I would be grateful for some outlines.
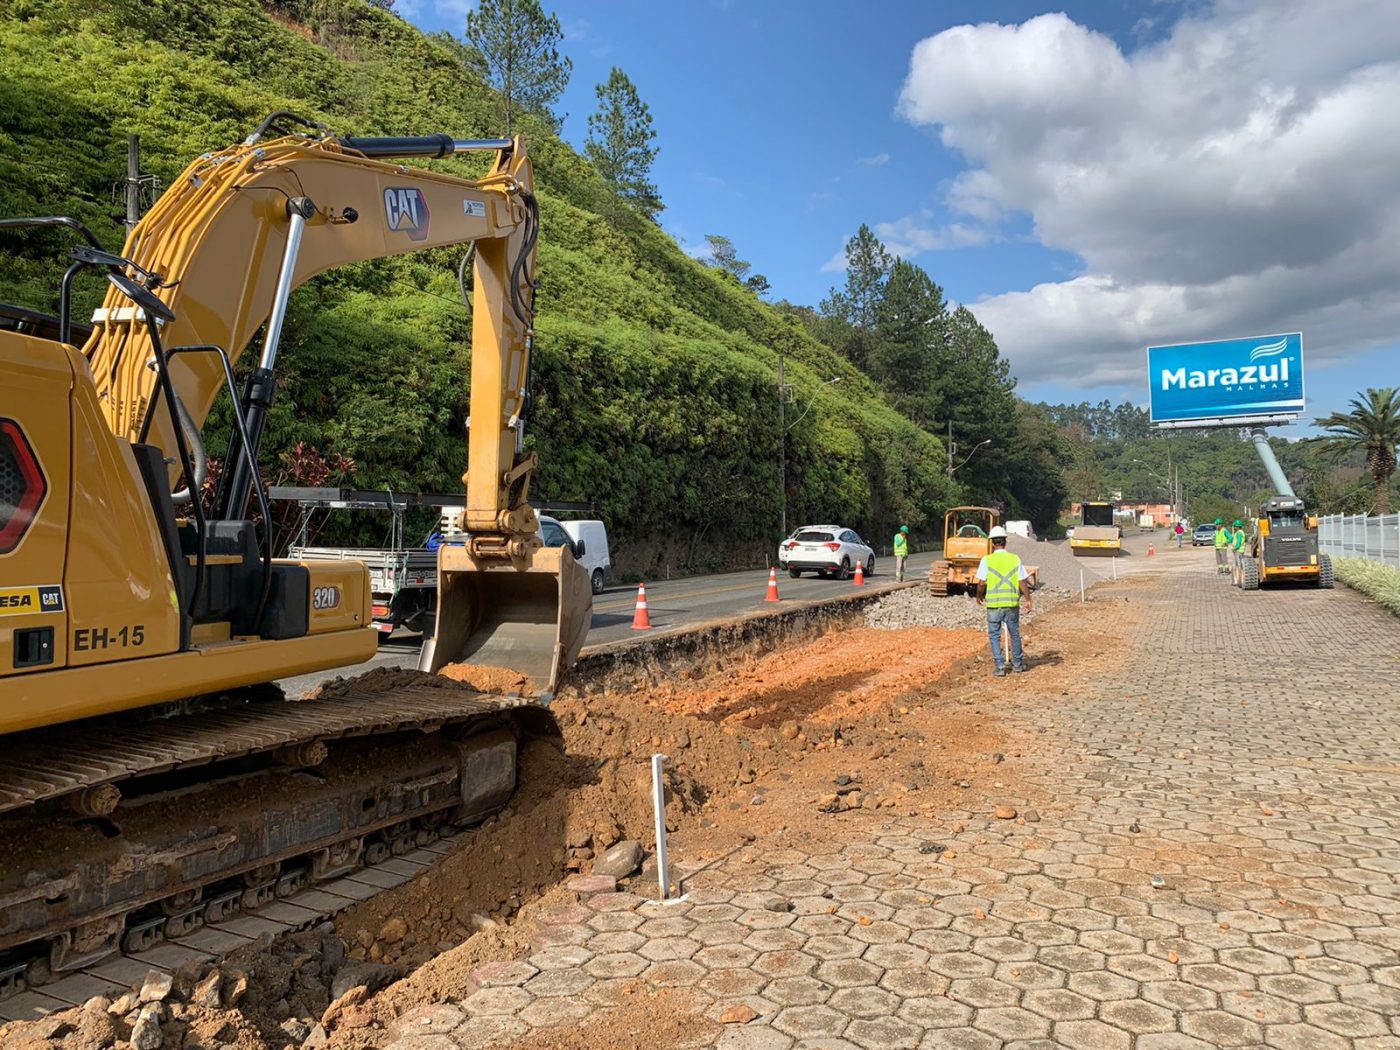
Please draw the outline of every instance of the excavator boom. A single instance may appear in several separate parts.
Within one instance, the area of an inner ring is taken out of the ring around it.
[[[262,330],[257,355],[241,398],[248,439],[231,441],[211,518],[241,521],[257,488],[256,457],[266,416],[276,391],[276,362],[291,292],[311,277],[336,266],[448,245],[475,245],[470,401],[465,510],[466,550],[443,548],[437,642],[426,647],[424,669],[482,659],[529,674],[538,691],[551,691],[580,648],[592,610],[586,582],[569,555],[542,547],[527,496],[536,461],[523,442],[529,383],[538,216],[530,161],[520,139],[456,140],[444,135],[379,138],[290,135],[263,141],[267,123],[247,141],[194,161],[132,231],[123,256],[133,265],[125,272],[172,315],[153,332],[144,309],[120,286],[110,287],[83,352],[91,372],[96,402],[114,437],[163,450],[172,488],[184,470],[177,446],[188,443],[193,473],[200,475],[206,456],[200,429],[227,376]],[[490,170],[478,180],[407,166],[402,158],[443,157],[491,153]],[[160,356],[154,342],[171,349],[165,368],[150,367]],[[216,352],[180,352],[185,347],[222,348],[226,361]]]

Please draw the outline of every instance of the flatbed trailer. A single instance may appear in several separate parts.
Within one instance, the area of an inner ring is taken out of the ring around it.
[[[446,510],[464,507],[464,497],[459,494],[416,494],[335,488],[273,487],[268,490],[270,500],[296,503],[300,510],[296,532],[300,540],[289,549],[289,557],[304,560],[353,560],[365,564],[370,574],[373,623],[383,637],[401,626],[428,636],[434,628],[438,595],[437,550],[404,544],[404,516],[409,509]],[[388,511],[392,516],[389,546],[376,548],[319,546],[306,543],[312,520],[318,511],[355,510]],[[537,511],[572,512],[593,512],[593,503],[554,502],[549,504],[530,501]],[[459,536],[447,538],[446,542],[461,542]]]

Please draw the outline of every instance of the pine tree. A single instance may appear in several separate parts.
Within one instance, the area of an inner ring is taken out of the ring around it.
[[[876,308],[882,296],[894,259],[866,224],[862,224],[857,232],[845,245],[845,254],[847,262],[845,288],[841,290],[833,289],[821,306],[822,313],[836,317],[861,330],[871,330],[876,322]]]
[[[729,238],[719,235],[706,235],[706,240],[709,246],[708,264],[734,277],[738,282],[743,282],[751,267],[751,263],[738,258],[736,249]]]
[[[557,16],[545,13],[538,0],[481,0],[477,8],[467,14],[465,36],[478,54],[489,81],[501,96],[505,135],[514,134],[517,115],[532,112],[540,114],[558,124],[549,107],[561,97],[572,71],[572,61],[559,53],[558,46],[564,36]]]
[[[940,385],[940,359],[945,341],[946,314],[942,289],[916,264],[896,259],[888,271],[881,298],[876,303],[874,313],[874,335],[867,354],[867,363],[871,376],[892,394],[896,406],[922,426],[932,430],[946,417]]]
[[[634,85],[620,68],[613,67],[606,83],[596,86],[599,110],[588,118],[588,136],[585,146],[585,154],[619,199],[627,202],[652,220],[663,208],[656,185],[649,178],[658,149],[654,144],[655,134],[649,108],[640,98]]]

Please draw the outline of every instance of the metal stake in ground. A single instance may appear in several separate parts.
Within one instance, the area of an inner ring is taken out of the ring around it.
[[[665,801],[663,777],[663,766],[668,756],[656,752],[651,758],[656,844],[657,873],[660,899],[665,901],[669,895],[669,875],[666,844]]]

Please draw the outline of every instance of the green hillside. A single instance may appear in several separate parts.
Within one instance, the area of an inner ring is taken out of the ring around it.
[[[780,349],[799,401],[814,406],[788,434],[788,521],[839,519],[881,540],[900,521],[927,527],[953,498],[939,441],[899,414],[871,381],[793,316],[781,314],[722,274],[692,259],[653,224],[603,207],[607,192],[590,167],[546,126],[526,123],[541,190],[542,222],[535,414],[527,433],[543,459],[536,494],[551,499],[595,499],[615,536],[623,571],[678,570],[762,559],[778,537],[779,499],[776,367]],[[89,223],[110,246],[122,239],[113,187],[123,176],[127,134],[141,135],[144,167],[169,182],[194,155],[240,140],[266,112],[289,108],[347,133],[495,135],[491,93],[463,64],[455,41],[427,37],[405,22],[360,0],[0,0],[0,215],[69,212]],[[270,464],[298,443],[353,460],[356,487],[454,491],[464,465],[465,369],[469,317],[458,296],[455,269],[461,252],[445,250],[340,270],[314,281],[295,295],[279,361],[280,392],[265,445]],[[8,237],[0,254],[0,299],[53,309],[63,241],[52,234]],[[100,293],[93,281],[74,313],[84,318]]]

